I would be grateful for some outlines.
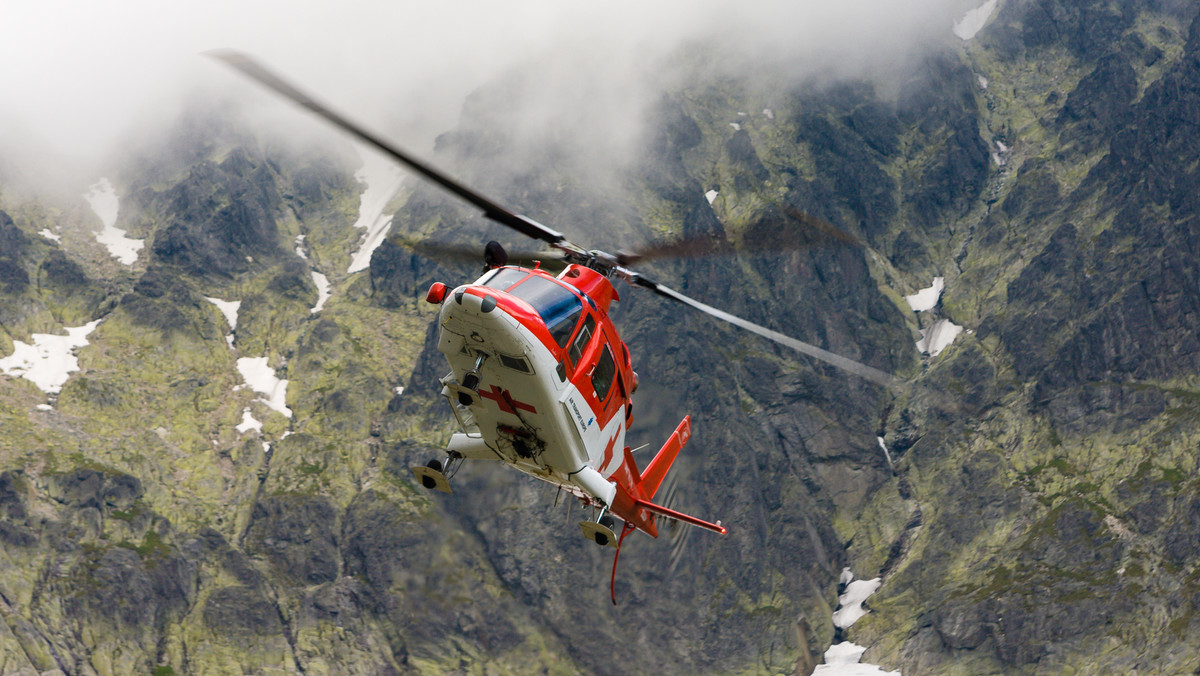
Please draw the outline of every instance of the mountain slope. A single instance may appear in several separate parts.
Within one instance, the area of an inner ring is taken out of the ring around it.
[[[792,239],[802,247],[647,264],[649,273],[695,298],[902,377],[911,387],[898,395],[627,287],[614,311],[641,378],[630,441],[657,446],[689,412],[695,433],[668,489],[677,507],[723,520],[730,532],[631,539],[621,560],[615,609],[606,598],[611,556],[583,539],[552,490],[490,464],[463,468],[449,497],[415,487],[407,468],[433,456],[454,430],[436,381],[444,373],[431,308],[419,300],[430,283],[470,280],[477,265],[425,259],[405,246],[415,238],[478,245],[492,237],[517,243],[436,189],[408,179],[383,211],[396,217],[365,273],[346,273],[360,245],[361,161],[345,144],[299,146],[253,128],[228,111],[192,111],[164,143],[124,159],[109,177],[121,202],[115,226],[146,244],[131,266],[114,258],[94,236],[100,222],[84,201],[0,189],[0,360],[47,334],[98,320],[60,392],[47,393],[14,371],[0,377],[0,672],[312,673],[523,672],[809,673],[831,642],[848,638],[869,648],[864,659],[909,674],[1195,670],[1200,485],[1196,480],[1198,347],[1196,121],[1200,91],[1200,18],[1184,4],[1008,0],[978,35],[940,45],[898,79],[786,82],[699,75],[664,92],[647,111],[640,154],[607,171],[564,120],[547,120],[531,139],[509,113],[535,83],[518,71],[472,95],[458,127],[439,138],[435,161],[480,190],[583,243],[608,250],[687,235],[743,243]],[[836,633],[831,621],[842,568],[884,581],[862,621]],[[811,246],[787,207],[822,216],[861,240],[864,247]],[[938,355],[921,354],[917,339],[952,325],[965,329]],[[906,300],[940,277],[946,289],[930,309],[915,312]]]

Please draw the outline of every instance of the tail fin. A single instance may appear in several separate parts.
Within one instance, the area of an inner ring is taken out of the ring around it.
[[[690,438],[690,415],[685,417],[641,475],[638,484],[642,498],[648,500],[654,497],[669,471],[671,466],[681,450]]]

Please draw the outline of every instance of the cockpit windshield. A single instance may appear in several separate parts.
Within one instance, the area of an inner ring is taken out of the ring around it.
[[[530,273],[526,270],[511,268],[500,268],[492,275],[483,281],[484,286],[501,290],[505,290],[524,278]]]
[[[582,312],[582,304],[578,296],[562,285],[551,279],[534,274],[507,292],[529,303],[544,321],[553,338],[560,348],[565,347]]]

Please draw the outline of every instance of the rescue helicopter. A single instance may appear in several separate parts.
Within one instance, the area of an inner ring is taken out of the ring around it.
[[[891,389],[898,383],[889,374],[735,316],[684,295],[632,269],[637,261],[680,251],[679,243],[628,253],[611,254],[578,246],[558,231],[496,203],[309,96],[250,57],[230,49],[207,53],[300,105],[481,210],[487,218],[550,247],[566,265],[557,275],[535,262],[532,266],[510,265],[504,248],[493,240],[484,249],[485,272],[476,280],[452,288],[440,282],[432,284],[424,300],[440,307],[438,348],[451,370],[439,383],[461,430],[453,434],[442,457],[412,469],[415,478],[428,489],[450,493],[450,480],[465,461],[495,460],[555,486],[593,508],[593,518],[578,523],[585,537],[602,546],[615,547],[611,588],[614,605],[616,567],[624,539],[636,529],[656,538],[662,522],[673,522],[725,534],[725,526],[653,502],[677,457],[691,437],[690,416],[685,416],[655,456],[642,468],[625,439],[633,418],[632,396],[640,384],[629,350],[609,315],[611,303],[620,299],[612,280],[619,280],[697,310]],[[796,212],[793,217],[844,242],[852,239],[824,221]]]

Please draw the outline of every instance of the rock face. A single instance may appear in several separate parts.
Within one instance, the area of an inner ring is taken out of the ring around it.
[[[619,608],[607,602],[612,556],[585,541],[550,489],[492,465],[465,466],[449,497],[416,487],[407,468],[431,458],[454,428],[435,383],[445,371],[424,289],[470,278],[479,266],[415,254],[411,241],[476,246],[490,238],[513,241],[432,187],[417,184],[396,200],[392,237],[376,249],[367,274],[344,273],[358,246],[356,159],[344,150],[297,149],[212,111],[187,116],[162,150],[127,160],[117,176],[124,227],[150,245],[137,265],[114,272],[71,238],[73,206],[0,198],[0,359],[18,339],[103,318],[79,354],[80,369],[52,400],[20,378],[0,375],[0,673],[483,673],[809,673],[835,636],[831,620],[842,568],[884,582],[846,638],[869,648],[863,660],[908,673],[1194,672],[1200,665],[1200,585],[1197,378],[1200,374],[1200,178],[1200,20],[1186,4],[1010,0],[974,39],[930,52],[903,82],[828,81],[764,90],[749,81],[696,79],[648,108],[642,152],[604,180],[559,120],[534,139],[516,135],[511,103],[531,84],[518,74],[472,95],[459,126],[438,140],[436,161],[477,188],[586,244],[608,249],[687,236],[732,254],[655,262],[647,271],[688,295],[899,376],[907,387],[893,393],[628,288],[614,311],[641,378],[630,441],[657,447],[689,412],[695,434],[665,490],[675,507],[724,520],[728,536],[684,531],[627,541],[616,583]],[[260,358],[286,388],[287,417],[244,383],[238,361]],[[946,319],[966,329],[935,358],[916,352],[918,332]],[[864,245],[834,244],[807,230],[792,210],[824,217]],[[943,276],[946,290],[932,308],[914,312],[902,299]],[[334,294],[318,313],[313,272],[327,276]],[[212,302],[239,303],[235,322]],[[62,241],[37,234],[52,224]]]

